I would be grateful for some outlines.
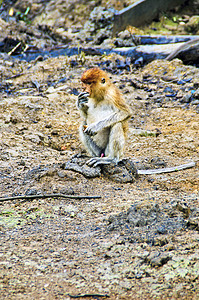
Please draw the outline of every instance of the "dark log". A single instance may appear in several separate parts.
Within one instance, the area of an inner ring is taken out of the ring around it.
[[[32,201],[36,199],[40,199],[55,198],[60,198],[75,199],[79,200],[84,199],[98,199],[102,197],[100,196],[80,196],[60,194],[48,194],[44,195],[23,195],[10,197],[6,197],[0,198],[0,202],[4,202],[16,200],[22,200],[22,199],[26,201]]]
[[[99,48],[88,48],[84,47],[80,48],[75,47],[49,51],[50,52],[44,51],[40,51],[36,53],[24,54],[16,56],[15,57],[23,60],[30,61],[35,59],[39,56],[50,57],[57,57],[61,55],[66,55],[68,56],[77,55],[82,52],[83,52],[88,55],[101,55],[113,53],[116,53],[123,56],[131,57],[135,60],[139,58],[141,55],[144,59],[144,61],[151,61],[154,59],[162,59],[168,56],[171,52],[176,50],[182,43],[177,43],[175,44],[152,45],[142,45],[134,47],[126,47],[109,49]]]
[[[139,44],[142,45],[163,44],[176,43],[185,42],[199,38],[199,35],[161,35],[135,35],[135,38],[138,39]]]
[[[141,0],[123,9],[115,14],[114,19],[114,23],[113,32],[114,36],[117,32],[119,32],[123,30],[129,25],[133,26],[138,27],[150,22],[155,18],[156,18],[161,11],[167,11],[179,5],[183,4],[186,0],[160,0],[156,1],[152,0]]]
[[[120,48],[106,49],[98,47],[91,47],[87,48],[85,47],[79,48],[75,47],[49,51],[39,51],[36,53],[24,54],[16,56],[17,58],[24,59],[28,61],[35,59],[39,56],[53,57],[57,57],[61,55],[66,55],[68,56],[77,55],[82,52],[88,55],[101,55],[113,53],[132,58],[132,61],[139,59],[142,56],[144,63],[149,62],[155,59],[166,59],[170,60],[175,57],[182,59],[184,63],[191,62],[198,62],[199,58],[199,36],[190,36],[191,40],[185,43],[169,43],[173,40],[175,41],[175,37],[162,37],[162,41],[168,41],[168,44],[160,43],[161,37],[158,41],[159,43],[153,44],[156,40],[154,36],[152,39],[152,45],[141,45],[133,47],[124,47]],[[180,40],[181,38],[179,35],[176,40]],[[188,36],[185,37],[188,38]]]
[[[142,45],[135,47],[124,48],[120,48],[112,49],[111,52],[114,53],[112,52],[119,54],[123,56],[131,57],[133,60],[137,60],[138,58],[143,57],[143,59],[144,63],[149,62],[156,59],[163,59],[167,57],[170,53],[175,51],[182,43],[177,43],[173,44],[153,45]]]

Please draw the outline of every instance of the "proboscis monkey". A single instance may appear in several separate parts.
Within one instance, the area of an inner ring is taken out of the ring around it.
[[[110,80],[108,74],[98,68],[92,68],[84,72],[81,78],[83,85],[83,92],[79,94],[77,104],[77,106],[83,119],[83,121],[80,127],[80,138],[87,151],[93,158],[89,160],[88,164],[96,166],[100,164],[108,164],[112,162],[116,163],[122,159],[128,125],[128,120],[131,116],[131,112],[119,90]]]
[[[110,80],[108,74],[98,68],[93,68],[85,71],[81,78],[83,85],[83,92],[79,94],[77,104],[77,106],[83,119],[83,121],[80,127],[80,138],[85,148],[92,157],[88,162],[88,165],[95,166],[102,164],[108,164],[112,162],[117,163],[122,159],[126,135],[128,128],[128,120],[131,116],[131,112],[119,90]],[[155,174],[178,171],[195,166],[194,161],[186,164],[174,167],[168,168],[149,170],[138,170],[138,174]]]

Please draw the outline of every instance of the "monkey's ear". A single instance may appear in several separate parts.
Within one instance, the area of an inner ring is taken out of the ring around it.
[[[103,79],[102,77],[101,82],[102,83],[104,84],[106,82],[104,77]]]

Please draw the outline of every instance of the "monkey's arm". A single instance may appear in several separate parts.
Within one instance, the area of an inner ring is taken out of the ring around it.
[[[85,129],[84,132],[85,133],[91,136],[95,135],[96,134],[100,131],[106,128],[111,127],[120,122],[122,122],[126,120],[131,117],[131,113],[126,111],[119,111],[111,114],[111,115],[106,118],[101,120],[101,121],[93,123],[87,126],[84,126]]]

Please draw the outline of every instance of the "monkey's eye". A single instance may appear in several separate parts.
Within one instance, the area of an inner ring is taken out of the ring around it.
[[[101,84],[102,82],[104,85],[105,81],[105,78],[102,78],[101,80]]]

